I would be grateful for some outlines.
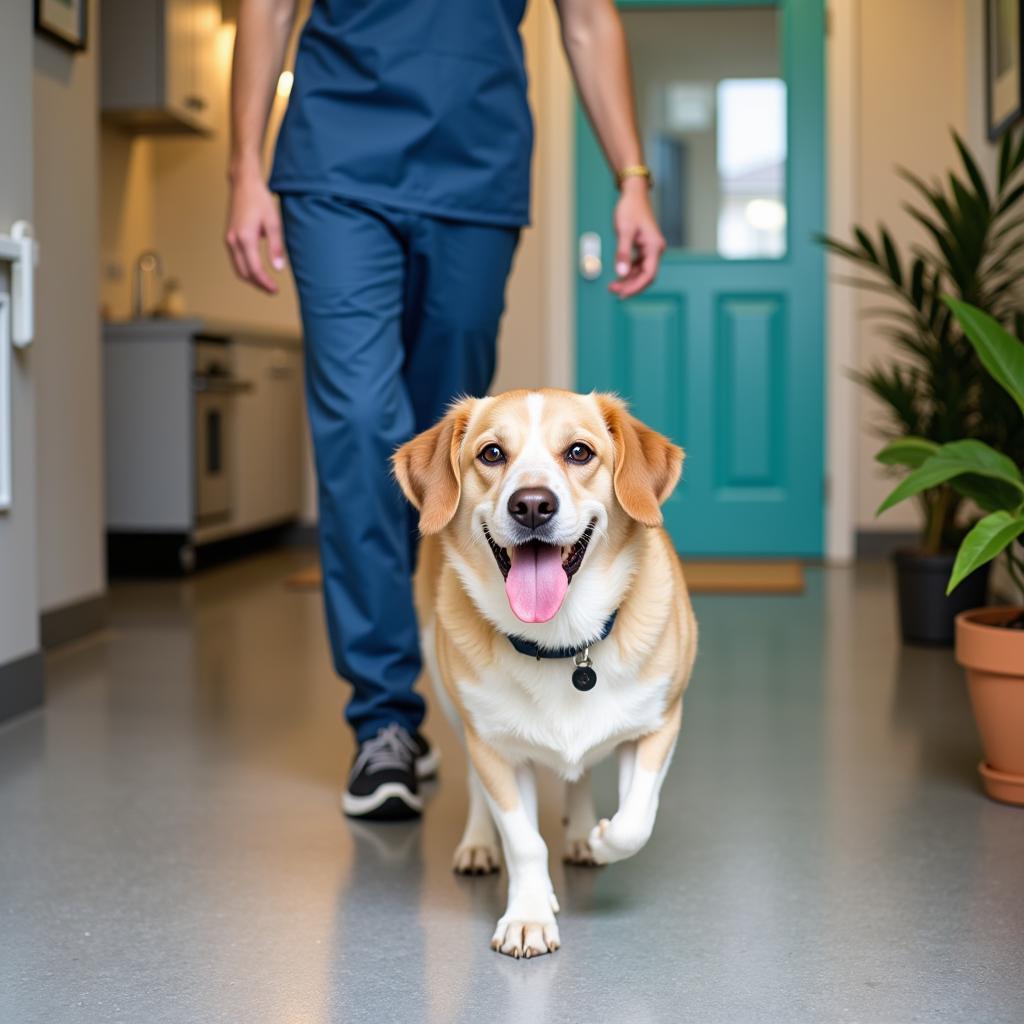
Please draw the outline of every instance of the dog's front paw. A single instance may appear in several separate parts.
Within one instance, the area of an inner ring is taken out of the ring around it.
[[[553,952],[559,948],[560,942],[558,927],[553,916],[546,920],[535,921],[511,919],[506,915],[500,919],[491,941],[491,948],[504,954],[517,958],[529,958]]]
[[[610,820],[602,819],[590,834],[588,842],[594,861],[598,864],[611,864],[634,855],[645,845],[650,835],[651,828],[643,824],[632,821],[621,815],[616,815]]]
[[[455,852],[453,860],[453,869],[457,874],[468,875],[483,875],[492,873],[500,870],[500,853],[497,845],[490,843],[462,843]]]
[[[504,954],[517,958],[529,958],[552,952],[560,947],[560,937],[554,915],[560,909],[553,891],[536,891],[522,892],[511,900],[504,914],[497,924],[491,943],[491,948]]]

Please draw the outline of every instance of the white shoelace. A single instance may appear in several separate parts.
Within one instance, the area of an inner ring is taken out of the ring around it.
[[[418,754],[415,742],[405,729],[396,723],[378,731],[377,736],[364,742],[351,772],[353,779],[365,769],[371,774],[390,769],[407,769]]]

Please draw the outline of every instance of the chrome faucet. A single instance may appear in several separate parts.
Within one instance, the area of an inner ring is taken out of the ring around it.
[[[134,319],[140,319],[146,315],[146,304],[144,300],[145,291],[143,276],[154,275],[161,279],[164,273],[162,260],[158,252],[154,250],[146,250],[137,257],[133,270],[132,315]]]

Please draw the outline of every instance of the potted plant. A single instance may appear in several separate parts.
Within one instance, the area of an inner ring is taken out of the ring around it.
[[[1024,545],[1024,462],[974,438],[936,446],[922,439],[906,438],[902,443],[916,444],[926,455],[885,500],[882,510],[938,484],[952,486],[961,497],[972,500],[985,514],[962,539],[946,589],[953,593],[967,577],[1002,554],[1020,605],[963,611],[956,619],[956,651],[958,661],[966,668],[970,695],[985,755],[979,768],[987,794],[999,800],[1024,806]],[[1024,344],[983,311],[957,300],[946,299],[987,372],[1014,402],[1020,424],[1024,429]]]
[[[1013,290],[1017,277],[1011,262],[1024,246],[1019,209],[1024,195],[1024,133],[1003,136],[996,186],[990,190],[964,142],[954,133],[961,166],[945,182],[929,184],[907,171],[900,171],[920,198],[904,208],[924,227],[929,244],[913,247],[909,256],[902,255],[888,230],[881,226],[874,234],[855,226],[850,244],[823,236],[823,245],[868,272],[849,280],[854,286],[886,297],[885,305],[867,310],[897,347],[899,360],[877,363],[854,377],[888,408],[887,421],[879,432],[890,441],[876,457],[884,464],[915,471],[937,446],[962,439],[979,439],[1013,456],[1024,457],[1024,436],[1012,402],[987,374],[941,296],[949,292],[1006,322],[1019,315]],[[987,565],[975,572],[950,596],[945,588],[963,532],[963,494],[943,480],[915,493],[922,512],[922,528],[916,547],[895,553],[902,635],[906,642],[952,644],[956,614],[986,602]]]

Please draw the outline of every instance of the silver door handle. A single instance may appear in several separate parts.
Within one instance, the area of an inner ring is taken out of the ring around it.
[[[602,274],[602,261],[601,257],[602,245],[601,236],[595,231],[581,233],[579,240],[579,270],[582,277],[586,280],[595,280]]]
[[[198,394],[229,395],[246,393],[253,390],[253,384],[249,381],[217,376],[205,376],[200,374],[195,376],[193,380],[193,391]]]

